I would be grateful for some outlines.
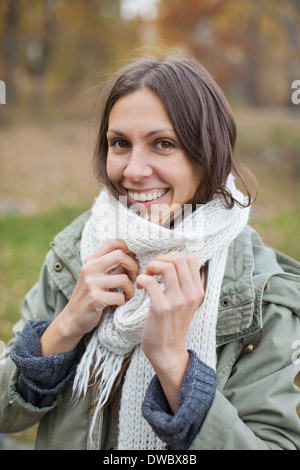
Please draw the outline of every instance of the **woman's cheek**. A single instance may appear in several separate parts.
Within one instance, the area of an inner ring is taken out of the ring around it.
[[[118,163],[118,159],[108,155],[106,167],[107,171],[108,179],[109,177],[110,181],[116,184],[117,183],[121,180],[123,172],[122,166],[121,165],[119,161]]]

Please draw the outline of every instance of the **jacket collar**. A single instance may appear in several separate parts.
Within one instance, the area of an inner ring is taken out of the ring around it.
[[[254,272],[254,260],[251,237],[251,230],[248,226],[233,242],[229,247],[227,261],[219,301],[219,311],[216,331],[217,337],[217,345],[221,345],[230,341],[247,336],[260,330],[262,325],[261,316],[261,308],[256,309],[257,288],[264,285],[266,279],[261,278],[259,285],[255,285],[253,276]]]

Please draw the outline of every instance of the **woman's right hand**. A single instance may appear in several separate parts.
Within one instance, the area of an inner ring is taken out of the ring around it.
[[[128,248],[125,242],[119,239],[111,239],[106,242],[97,250],[85,260],[74,290],[69,302],[64,309],[53,321],[45,331],[41,338],[42,356],[68,352],[74,349],[82,337],[97,326],[106,307],[117,307],[123,304],[133,296],[135,290],[133,285],[138,273],[138,264],[133,254]],[[121,292],[113,290],[121,288]]]

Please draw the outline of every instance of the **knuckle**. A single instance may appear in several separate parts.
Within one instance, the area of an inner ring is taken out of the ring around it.
[[[124,253],[120,248],[116,248],[118,249],[115,249],[115,254],[118,260],[122,259],[124,255]]]
[[[120,292],[117,296],[118,298],[117,304],[120,305],[126,304],[125,303],[126,301],[125,296],[124,294]]]
[[[118,276],[120,276],[119,280],[120,278],[120,283],[123,284],[128,284],[130,282],[128,277],[127,274],[123,273]]]
[[[200,297],[198,296],[192,296],[191,299],[190,303],[194,308],[195,306],[197,309],[200,304]]]
[[[165,267],[163,268],[165,273],[172,273],[174,271],[175,267],[173,263],[166,263]]]
[[[119,247],[124,245],[124,241],[120,239],[117,238],[113,239],[108,240],[108,242],[111,248],[115,250],[120,249],[118,248],[121,248]]]
[[[175,307],[177,310],[181,310],[185,308],[187,303],[184,299],[180,298],[176,299],[176,302]]]
[[[85,263],[81,268],[80,272],[80,276],[84,278],[84,280],[85,278],[86,280],[90,273],[90,265],[87,263]]]
[[[100,302],[98,301],[100,300],[98,294],[97,296],[95,292],[91,290],[89,293],[89,302],[88,302],[91,307],[95,307],[99,305]]]
[[[205,291],[202,282],[201,285],[199,289],[197,290],[198,296],[201,302],[203,301],[205,295]]]
[[[192,296],[191,297],[192,303],[196,305],[198,307],[202,302],[204,297],[204,293],[202,288],[201,290],[193,292]]]
[[[169,305],[163,305],[161,308],[161,315],[165,316],[169,316],[172,312],[172,310]]]
[[[141,274],[137,277],[137,281],[142,281],[143,284],[148,285],[154,284],[155,280],[153,276],[146,274]]]
[[[155,277],[151,276],[147,276],[146,281],[149,286],[153,286],[153,287],[157,285],[157,281]]]

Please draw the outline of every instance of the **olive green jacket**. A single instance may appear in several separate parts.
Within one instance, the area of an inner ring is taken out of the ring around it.
[[[300,402],[299,388],[294,384],[294,379],[300,368],[300,264],[264,245],[254,230],[248,226],[229,247],[227,264],[221,292],[217,328],[217,390],[211,407],[199,433],[191,445],[191,449],[243,449],[300,449],[300,421],[295,408]],[[39,422],[36,444],[36,449],[110,449],[115,443],[112,438],[115,434],[105,413],[100,416],[91,440],[88,433],[92,417],[89,411],[91,398],[89,394],[75,406],[71,403],[72,383],[68,384],[51,406],[39,409],[24,401],[16,389],[18,369],[9,357],[9,351],[13,343],[14,339],[6,347],[6,357],[0,361],[0,432],[7,433],[19,432]],[[62,311],[72,293],[81,268],[80,249],[81,231],[90,213],[85,213],[55,237],[42,269],[39,281],[26,296],[22,310],[22,319],[13,327],[14,338],[21,332],[27,320],[42,319],[51,320]]]

